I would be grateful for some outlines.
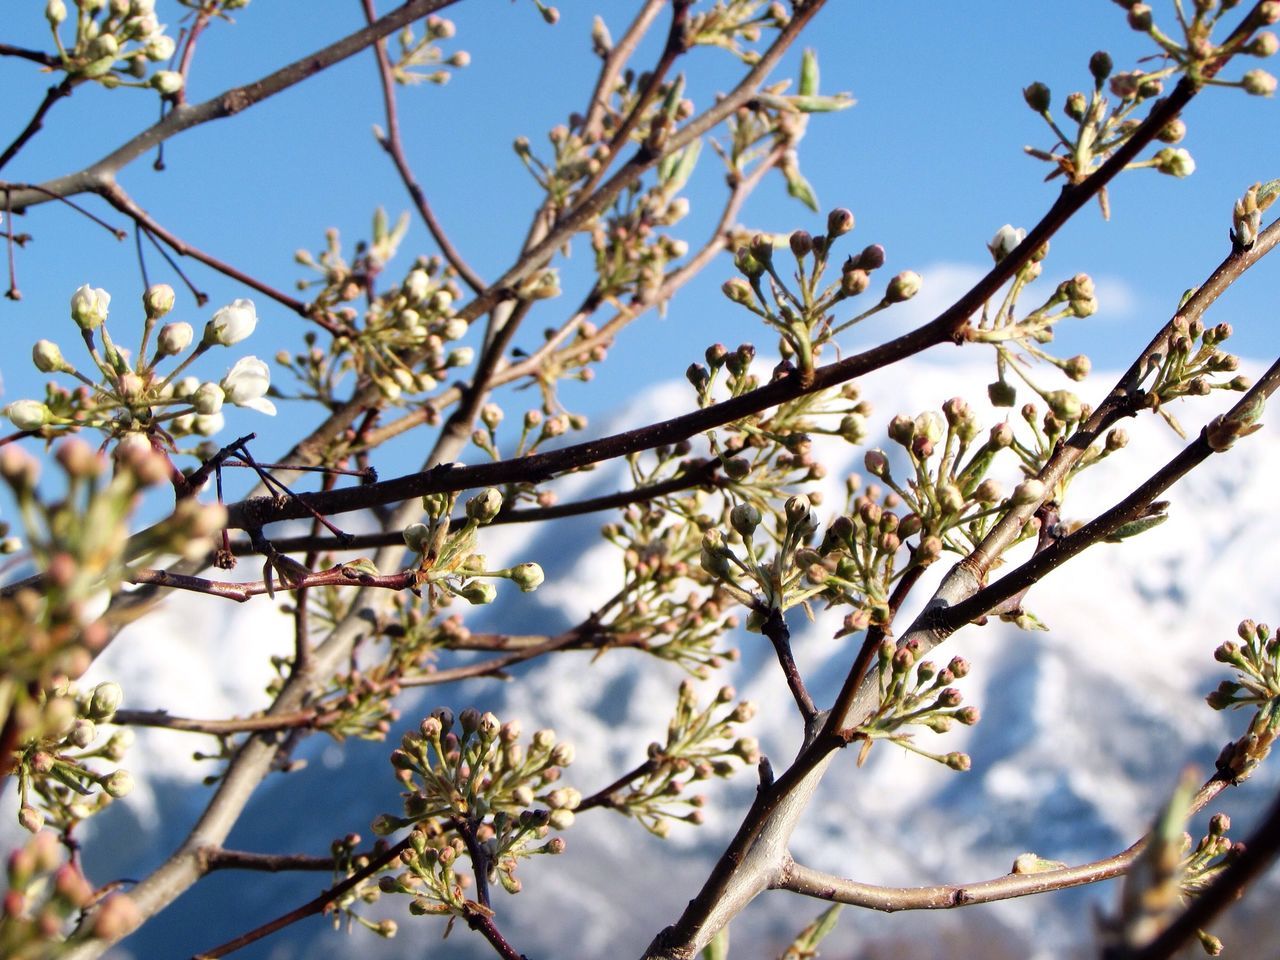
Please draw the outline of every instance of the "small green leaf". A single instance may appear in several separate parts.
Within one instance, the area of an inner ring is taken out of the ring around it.
[[[729,927],[722,927],[702,951],[701,960],[727,960],[729,953]]]
[[[673,162],[667,174],[661,178],[664,193],[669,197],[676,195],[686,184],[696,166],[702,147],[702,140],[698,139],[690,143],[686,148],[671,156]]]
[[[803,52],[799,79],[798,92],[801,96],[811,96],[817,94],[819,87],[819,68],[815,51],[810,48]]]
[[[819,209],[817,198],[810,184],[796,168],[790,168],[785,171],[788,195],[800,201],[816,213]]]

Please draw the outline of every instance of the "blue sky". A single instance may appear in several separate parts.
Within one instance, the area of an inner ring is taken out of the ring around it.
[[[824,90],[852,92],[858,104],[844,113],[814,117],[801,151],[802,166],[825,208],[847,205],[859,220],[848,250],[879,241],[889,251],[887,270],[914,269],[925,275],[926,304],[939,306],[989,261],[984,244],[1002,223],[1029,226],[1050,205],[1059,186],[1041,182],[1046,166],[1023,155],[1023,145],[1050,146],[1048,130],[1023,103],[1020,88],[1037,79],[1053,88],[1055,113],[1067,92],[1087,86],[1089,54],[1104,47],[1123,70],[1149,52],[1149,41],[1127,29],[1121,9],[1102,0],[1058,6],[1001,1],[978,4],[930,3],[915,5],[832,3],[817,18],[805,42],[819,52]],[[149,158],[134,163],[119,178],[134,197],[181,237],[287,290],[304,272],[291,261],[294,249],[320,249],[326,227],[337,226],[349,244],[366,233],[373,208],[409,209],[409,201],[369,130],[382,116],[371,56],[365,53],[237,117],[200,127],[167,143],[165,173],[152,171]],[[564,4],[559,26],[545,26],[529,3],[477,2],[445,10],[459,28],[446,50],[467,50],[473,61],[446,86],[402,90],[401,106],[408,156],[458,247],[483,276],[494,277],[510,263],[538,196],[510,147],[519,134],[544,147],[546,130],[583,106],[594,70],[588,5]],[[1274,102],[1215,88],[1196,100],[1185,118],[1198,171],[1187,181],[1136,170],[1113,184],[1111,223],[1090,208],[1055,239],[1043,284],[1086,271],[1098,280],[1102,298],[1096,317],[1059,328],[1061,353],[1090,352],[1097,367],[1125,364],[1177,302],[1226,252],[1231,203],[1250,183],[1280,175],[1280,136]],[[65,307],[71,291],[87,281],[114,294],[112,329],[125,341],[140,285],[132,239],[123,243],[52,203],[18,221],[35,240],[17,256],[22,303],[0,302],[5,400],[38,393],[42,377],[24,359],[34,338],[52,336],[74,361],[79,347]],[[651,314],[624,334],[593,385],[567,389],[568,405],[591,415],[614,409],[643,383],[677,377],[714,340],[770,345],[770,339],[717,291],[733,269],[725,257],[673,303],[665,320]],[[361,24],[355,0],[317,0],[304,4],[257,2],[205,33],[189,94],[194,102],[268,72]],[[154,120],[158,105],[150,92],[86,88],[53,110],[45,129],[4,173],[13,180],[40,180],[81,167]],[[1241,353],[1266,358],[1280,265],[1265,261],[1224,299],[1212,319],[1233,321]],[[780,177],[765,182],[742,218],[751,227],[782,232],[822,222],[786,195]],[[9,130],[17,130],[50,81],[31,64],[7,58],[0,63]],[[690,91],[701,108],[734,80],[738,63],[721,51],[703,49],[688,57]],[[300,343],[302,322],[256,295],[263,323],[245,348],[264,357]],[[707,150],[694,177],[688,239],[704,237],[723,190],[716,158]],[[213,300],[203,312],[183,293],[174,316],[201,325],[212,309],[247,291],[196,264],[188,268]],[[9,11],[5,40],[48,47],[40,3]],[[566,297],[546,304],[526,322],[529,343],[577,303],[573,263],[566,268]],[[425,230],[415,222],[389,277],[432,246]],[[845,348],[864,346],[903,324],[892,318],[861,329]],[[236,410],[229,429],[266,427],[260,415]],[[175,31],[184,9],[161,0],[158,13]],[[608,21],[619,34],[629,5],[608,4]],[[234,358],[212,356],[200,372],[219,376]],[[152,254],[152,276],[179,284]],[[115,223],[122,219],[90,197],[88,205]],[[644,65],[656,51],[657,36],[635,61]],[[780,75],[795,75],[798,49]],[[284,441],[283,422],[266,434]]]

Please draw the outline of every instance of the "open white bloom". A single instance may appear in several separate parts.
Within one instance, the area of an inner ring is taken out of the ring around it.
[[[243,340],[253,333],[257,323],[256,310],[252,300],[238,299],[216,311],[206,326],[203,338],[204,343],[211,345],[215,344],[230,346]]]
[[[109,304],[111,297],[104,289],[91,287],[87,283],[78,288],[71,298],[70,306],[72,319],[83,329],[94,329],[102,324],[107,317]]]
[[[254,356],[247,356],[238,360],[220,384],[227,400],[236,406],[247,407],[269,415],[275,415],[276,409],[273,403],[265,397],[270,385],[269,368],[265,362]]]
[[[996,233],[988,244],[988,248],[995,262],[999,263],[1025,239],[1027,232],[1025,228],[1015,228],[1009,224],[1004,224]]]

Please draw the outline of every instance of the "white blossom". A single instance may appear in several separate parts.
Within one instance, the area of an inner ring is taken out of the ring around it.
[[[1015,228],[1009,224],[1004,224],[996,233],[987,246],[994,260],[999,263],[1025,239],[1027,232],[1025,228]]]
[[[265,397],[270,385],[270,375],[268,366],[265,362],[254,356],[240,358],[222,381],[221,386],[227,400],[235,405],[250,408],[269,415],[273,415],[277,412],[274,404]]]
[[[242,341],[253,333],[258,320],[253,302],[244,298],[238,299],[216,311],[206,326],[203,338],[204,344],[229,346]]]

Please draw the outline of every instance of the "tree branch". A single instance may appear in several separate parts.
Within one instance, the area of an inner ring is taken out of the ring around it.
[[[177,106],[162,120],[138,134],[104,157],[80,171],[47,181],[37,190],[14,190],[13,207],[19,211],[47,201],[49,193],[64,197],[100,189],[128,164],[178,133],[202,124],[234,115],[297,84],[347,58],[413,21],[451,5],[458,0],[409,0],[372,25],[357,31],[254,82],[230,89],[200,104]],[[0,54],[15,50],[0,47]]]

